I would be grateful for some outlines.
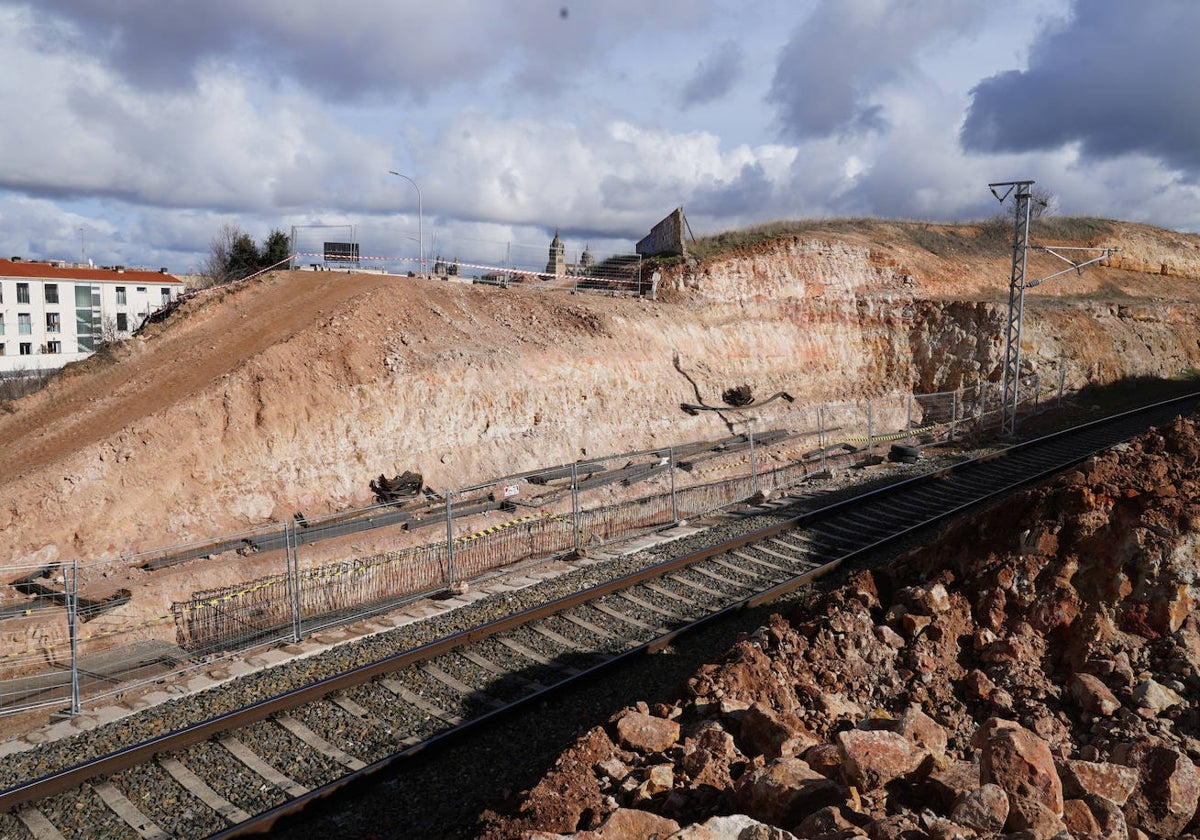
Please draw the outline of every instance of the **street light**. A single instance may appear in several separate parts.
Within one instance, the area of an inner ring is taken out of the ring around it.
[[[418,185],[411,177],[389,169],[389,174],[393,174],[406,180],[412,184],[417,193],[418,199],[418,231],[420,272],[424,277],[423,227],[422,229],[422,203],[421,192]]]

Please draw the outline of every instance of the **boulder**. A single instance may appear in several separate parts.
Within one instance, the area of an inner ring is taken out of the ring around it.
[[[991,782],[972,790],[965,791],[959,795],[950,811],[950,817],[954,822],[982,833],[995,833],[1002,830],[1007,821],[1009,810],[1008,795],[1003,789]]]
[[[718,789],[729,788],[732,765],[746,761],[746,756],[738,750],[731,734],[726,732],[717,721],[706,721],[697,733],[683,742],[683,753],[678,762],[679,769],[690,779],[690,786],[697,787],[705,785]]]
[[[805,751],[822,742],[804,724],[797,716],[791,713],[778,711],[756,703],[747,708],[739,717],[738,735],[744,751],[749,755],[761,755],[768,760],[802,755]]]
[[[1200,774],[1187,756],[1176,750],[1146,739],[1123,748],[1118,753],[1122,761],[1138,771],[1141,782],[1125,803],[1124,812],[1127,823],[1151,834],[1167,837],[1177,836],[1193,817],[1200,801]]]
[[[678,832],[680,826],[676,821],[647,811],[627,808],[622,808],[613,812],[599,827],[592,831],[579,833],[574,836],[580,840],[626,840],[630,838],[666,837]]]
[[[633,794],[634,802],[644,802],[673,789],[674,785],[674,767],[670,764],[659,764],[651,767],[644,780],[636,789]]]
[[[1073,837],[1087,836],[1100,836],[1101,831],[1099,823],[1088,805],[1081,799],[1065,799],[1064,804],[1064,812],[1062,820],[1067,829]]]
[[[1077,673],[1072,675],[1068,683],[1068,687],[1071,695],[1080,708],[1090,713],[1108,716],[1121,708],[1121,704],[1109,688],[1097,677],[1091,674],[1083,673]]]
[[[1063,801],[1062,786],[1048,744],[1037,735],[1014,722],[991,718],[976,733],[972,744],[981,749],[980,766],[980,783],[995,783],[1004,789],[1011,797],[1024,797],[1042,805],[1057,818],[1062,815]]]
[[[1080,798],[1088,807],[1097,823],[1099,836],[1108,840],[1127,840],[1129,835],[1125,818],[1122,810],[1117,804],[1101,796],[1094,794],[1085,794]]]
[[[949,811],[960,796],[969,791],[977,790],[980,786],[980,770],[978,765],[972,762],[961,760],[951,760],[948,766],[931,774],[927,781],[927,785],[938,801],[942,810]]]
[[[762,823],[745,814],[711,817],[703,823],[687,826],[666,838],[666,840],[798,840],[794,835],[780,828]]]
[[[678,740],[680,730],[679,723],[629,709],[616,722],[617,741],[623,748],[644,754],[658,753],[666,750]]]
[[[1140,707],[1148,709],[1156,715],[1160,714],[1167,709],[1185,703],[1184,699],[1176,692],[1152,679],[1148,678],[1142,680],[1134,687],[1133,696],[1134,700]]]
[[[1055,812],[1039,799],[1020,795],[1010,795],[1009,800],[1009,814],[1005,827],[1009,832],[1028,832],[1027,836],[1035,840],[1050,840],[1066,830],[1061,814]]]
[[[882,787],[897,778],[907,775],[917,769],[925,753],[903,736],[889,731],[848,730],[838,734],[837,743],[842,756],[842,773],[847,783],[861,790],[870,790]]]
[[[815,772],[803,761],[794,757],[774,761],[744,774],[737,781],[735,789],[735,803],[738,811],[772,825],[793,826],[809,813],[827,805],[838,804],[844,800],[846,791],[843,786]]]
[[[1122,807],[1138,784],[1138,772],[1132,768],[1117,764],[1067,759],[1057,763],[1065,797],[1080,798],[1087,794],[1094,794],[1102,797]]]
[[[899,634],[889,626],[885,625],[877,625],[874,629],[874,634],[878,640],[893,650],[898,650],[904,647],[906,643],[904,637]]]
[[[894,731],[913,744],[926,750],[929,755],[940,756],[944,755],[948,744],[948,734],[944,727],[924,712],[918,704],[910,704],[898,720]]]

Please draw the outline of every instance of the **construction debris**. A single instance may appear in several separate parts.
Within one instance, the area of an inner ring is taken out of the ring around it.
[[[390,479],[381,473],[378,479],[370,482],[370,488],[380,503],[388,504],[413,498],[421,492],[423,485],[423,477],[420,473],[407,471]]]

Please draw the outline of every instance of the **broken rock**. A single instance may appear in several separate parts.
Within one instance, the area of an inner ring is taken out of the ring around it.
[[[1071,676],[1068,686],[1071,695],[1082,709],[1089,712],[1106,716],[1111,715],[1122,706],[1110,689],[1096,676],[1085,673],[1076,673]]]
[[[1057,818],[1062,815],[1063,803],[1062,784],[1057,772],[1049,746],[1043,739],[1016,723],[991,717],[976,734],[974,744],[981,749],[980,768],[980,783],[995,783],[1004,789],[1011,798],[1024,797],[1043,806]]]
[[[645,754],[662,752],[678,741],[680,729],[679,724],[674,721],[656,717],[629,709],[616,722],[617,738],[622,747]]]
[[[1007,793],[998,785],[987,783],[974,790],[966,791],[959,795],[950,812],[951,819],[957,823],[980,832],[993,833],[1002,830],[1008,818],[1009,804]]]
[[[860,790],[871,790],[882,787],[895,779],[906,775],[917,769],[925,753],[903,736],[893,732],[881,731],[848,730],[838,734],[837,741],[842,757],[842,772],[847,782]]]
[[[792,758],[777,760],[743,775],[737,782],[735,797],[738,810],[766,823],[781,826],[793,826],[809,813],[827,805],[839,804],[845,798],[845,789],[839,784],[815,772],[803,760]]]

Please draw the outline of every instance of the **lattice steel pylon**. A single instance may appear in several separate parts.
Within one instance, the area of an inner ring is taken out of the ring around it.
[[[1001,434],[1006,435],[1015,434],[1016,409],[1018,400],[1020,361],[1020,345],[1023,317],[1023,305],[1027,262],[1031,188],[1034,181],[1022,181],[993,183],[988,186],[1002,204],[1010,194],[1014,194],[1013,248],[1008,310],[1006,324],[1001,415]],[[1003,194],[996,190],[1001,187],[1007,187]]]
[[[1020,358],[1024,296],[1025,290],[1072,270],[1079,271],[1084,267],[1103,260],[1119,249],[1060,246],[1032,246],[1068,263],[1071,267],[1030,282],[1026,281],[1032,191],[1033,180],[992,183],[988,185],[993,195],[1002,203],[1012,194],[1015,200],[1013,228],[1013,252],[1006,326],[1001,415],[1001,435],[1015,436],[1017,411],[1019,400]],[[1100,251],[1100,255],[1079,263],[1061,253],[1066,251]]]

